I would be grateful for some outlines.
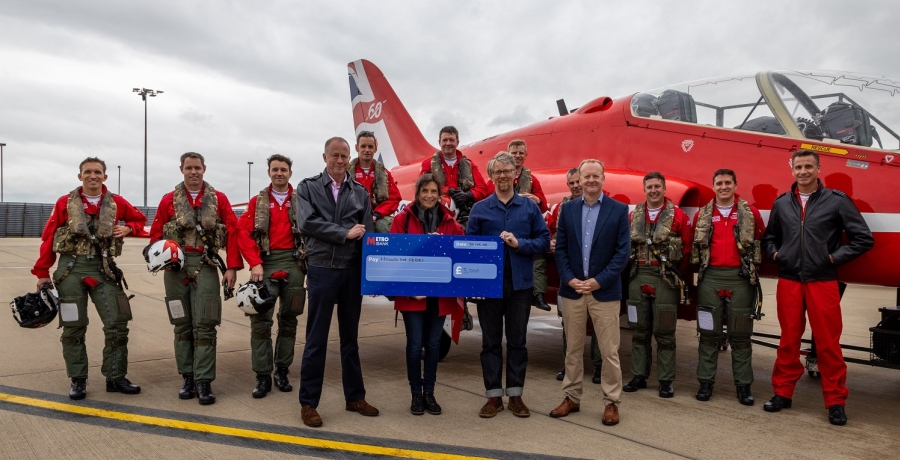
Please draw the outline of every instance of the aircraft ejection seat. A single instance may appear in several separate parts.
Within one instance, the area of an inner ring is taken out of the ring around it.
[[[637,93],[632,97],[631,104],[632,112],[635,116],[644,117],[659,116],[659,111],[657,107],[657,98],[649,93]]]
[[[785,134],[785,131],[775,117],[767,116],[763,116],[748,120],[742,124],[734,127],[736,129],[767,133],[772,134]]]
[[[670,89],[661,93],[656,102],[659,114],[663,119],[688,122],[693,123],[697,123],[696,105],[693,98],[690,94]]]

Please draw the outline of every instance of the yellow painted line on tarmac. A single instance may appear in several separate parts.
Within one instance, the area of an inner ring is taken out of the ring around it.
[[[0,401],[82,415],[177,429],[183,430],[282,443],[325,449],[404,458],[445,460],[481,459],[486,458],[406,449],[385,447],[356,443],[336,441],[259,431],[149,416],[141,415],[54,402],[32,398],[0,393]]]

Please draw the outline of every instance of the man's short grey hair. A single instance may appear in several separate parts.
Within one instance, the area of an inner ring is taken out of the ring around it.
[[[511,154],[506,151],[501,151],[494,156],[487,164],[487,169],[489,176],[493,174],[494,168],[497,163],[505,163],[515,167],[515,159]]]

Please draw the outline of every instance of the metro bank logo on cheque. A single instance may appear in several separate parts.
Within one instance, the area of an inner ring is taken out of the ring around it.
[[[383,246],[387,246],[389,242],[389,237],[381,236],[376,236],[372,237],[366,237],[366,245]]]

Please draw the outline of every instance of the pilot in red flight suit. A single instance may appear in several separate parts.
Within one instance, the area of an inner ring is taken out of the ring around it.
[[[847,420],[844,407],[849,391],[846,385],[846,366],[841,350],[840,341],[842,322],[837,276],[837,267],[853,260],[872,248],[874,239],[863,217],[851,199],[844,192],[825,188],[817,177],[820,169],[819,156],[815,151],[803,149],[793,152],[791,163],[795,181],[790,191],[779,196],[773,204],[764,241],[765,253],[778,265],[777,308],[782,334],[773,371],[772,382],[775,395],[764,406],[764,411],[775,412],[791,407],[794,388],[804,369],[799,359],[801,339],[806,327],[805,317],[808,316],[818,353],[818,362],[823,393],[831,425],[845,425]],[[846,232],[849,243],[841,246],[842,235]]]
[[[363,131],[358,134],[355,149],[358,154],[358,159],[351,160],[349,170],[353,178],[368,190],[372,202],[373,216],[376,233],[389,233],[394,214],[397,210],[401,201],[401,195],[393,176],[390,171],[386,169],[383,163],[374,159],[378,148],[377,139],[372,131]]]
[[[474,163],[457,150],[459,142],[458,130],[452,126],[446,126],[440,130],[439,136],[440,151],[423,161],[420,174],[432,173],[437,180],[443,184],[442,193],[451,197],[458,209],[457,220],[465,229],[467,225],[469,212],[474,203],[483,199],[491,194],[488,189],[483,177]]]

